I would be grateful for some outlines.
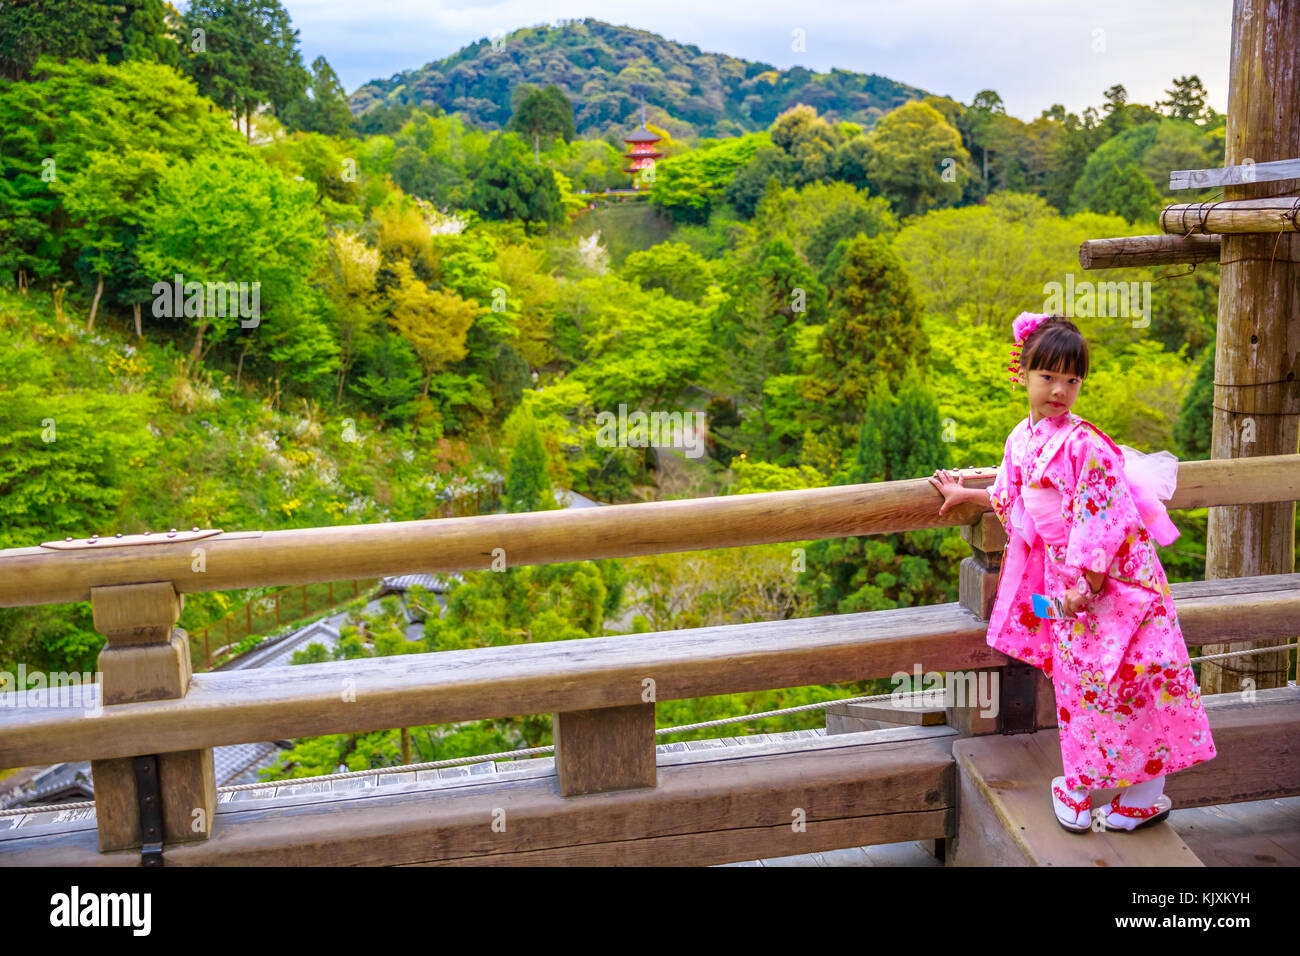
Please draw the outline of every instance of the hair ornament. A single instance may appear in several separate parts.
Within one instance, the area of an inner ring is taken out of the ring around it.
[[[1052,317],[1051,313],[1038,314],[1023,312],[1012,322],[1012,328],[1015,344],[1011,350],[1011,364],[1007,367],[1010,374],[1011,387],[1013,392],[1018,379],[1022,347],[1029,337],[1035,332],[1042,322]]]

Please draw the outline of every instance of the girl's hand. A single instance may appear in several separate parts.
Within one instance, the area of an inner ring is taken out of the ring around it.
[[[962,483],[965,476],[959,474],[954,478],[953,474],[946,470],[936,470],[933,476],[927,479],[944,497],[944,502],[939,510],[939,515],[943,516],[949,508],[963,503],[969,499],[970,490],[965,488]]]
[[[1069,588],[1066,592],[1062,602],[1064,609],[1068,615],[1073,616],[1087,609],[1088,604],[1088,600],[1073,588]]]

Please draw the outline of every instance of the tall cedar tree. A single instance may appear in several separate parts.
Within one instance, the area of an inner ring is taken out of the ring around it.
[[[298,31],[292,29],[290,16],[279,0],[194,0],[184,16],[188,44],[185,66],[201,92],[243,119],[247,138],[251,141],[251,116],[265,103],[271,104],[278,118],[287,106],[302,95],[308,80],[298,47]],[[203,30],[201,48],[195,49],[193,30]]]
[[[813,614],[847,613],[944,602],[953,599],[953,558],[944,548],[949,529],[929,529],[917,532],[823,540],[809,544],[806,569],[800,583],[813,593]],[[842,478],[853,484],[916,478],[950,466],[951,459],[934,397],[916,367],[909,367],[895,396],[882,377],[875,380],[859,436],[856,457]]]
[[[46,54],[62,59],[74,58],[93,61],[102,54],[111,65],[126,60],[140,60],[175,65],[179,62],[179,52],[170,34],[167,21],[168,7],[160,0],[118,0],[112,3],[101,0],[10,0],[0,4],[0,79],[27,80],[38,58]]]
[[[874,375],[883,375],[889,388],[897,388],[909,359],[923,368],[928,361],[929,343],[922,326],[920,303],[907,273],[887,238],[859,236],[850,242],[841,242],[830,256],[826,269],[830,291],[829,316],[821,338],[817,374],[808,381],[805,398],[814,403],[823,417],[839,428],[846,439],[854,432],[852,426],[861,421]]]
[[[505,490],[507,509],[513,513],[552,510],[554,505],[547,469],[547,456],[538,426],[529,418],[524,421],[511,455]]]

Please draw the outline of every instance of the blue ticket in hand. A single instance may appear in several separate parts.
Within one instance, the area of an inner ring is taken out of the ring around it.
[[[1032,596],[1033,609],[1036,616],[1041,618],[1066,619],[1072,616],[1066,613],[1062,601],[1058,598],[1052,598],[1035,592]]]

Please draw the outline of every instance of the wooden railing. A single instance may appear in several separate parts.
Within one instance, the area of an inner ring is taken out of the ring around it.
[[[100,657],[104,710],[94,720],[71,708],[25,706],[0,710],[0,767],[91,758],[94,767],[98,847],[106,862],[140,862],[139,854],[106,853],[165,841],[177,862],[305,862],[532,861],[626,859],[626,840],[640,840],[644,853],[684,862],[717,862],[785,844],[792,800],[815,789],[825,801],[818,839],[828,848],[847,838],[877,842],[953,835],[952,756],[943,757],[943,735],[1027,731],[1056,724],[1050,685],[1038,672],[989,649],[984,639],[1005,537],[995,517],[972,503],[937,516],[938,495],[925,479],[565,511],[268,532],[207,533],[185,540],[62,549],[44,546],[0,551],[0,607],[89,600],[107,643]],[[283,667],[190,675],[184,633],[175,628],[185,592],[335,580],[341,571],[366,577],[582,560],[902,531],[961,525],[974,553],[961,564],[959,603],[856,614],[295,666],[290,680]],[[445,797],[448,816],[435,822],[416,798],[388,805],[385,836],[375,838],[374,819],[335,799],[313,819],[328,835],[265,809],[231,822],[220,840],[211,748],[218,745],[548,712],[554,714],[556,793],[549,784],[478,798],[466,792]],[[912,672],[919,663],[925,671],[998,670],[1003,677],[1000,712],[989,718],[968,707],[950,711],[950,728],[926,728],[927,740],[881,747],[827,742],[787,760],[732,753],[708,774],[697,763],[655,762],[655,701],[861,680]],[[1300,574],[1174,584],[1179,619],[1189,645],[1293,636],[1300,628]],[[1300,499],[1300,454],[1268,458],[1181,463],[1172,509]],[[140,755],[156,755],[162,834],[143,834],[139,811]],[[534,827],[484,835],[479,813],[515,799]],[[62,845],[48,860],[87,862],[83,843]],[[968,487],[987,487],[994,470],[966,470]],[[566,799],[587,793],[582,823]],[[1274,740],[1253,725],[1240,733],[1241,740]],[[741,802],[758,822],[736,823]],[[715,833],[703,844],[682,834]],[[864,799],[864,778],[878,783]]]

